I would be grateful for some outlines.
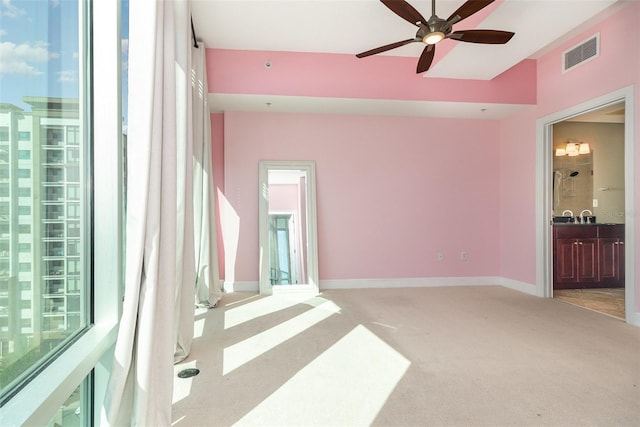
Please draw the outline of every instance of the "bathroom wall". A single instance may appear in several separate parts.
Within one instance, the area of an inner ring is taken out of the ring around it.
[[[577,217],[581,209],[591,209],[599,222],[614,223],[624,223],[625,204],[624,191],[624,124],[616,123],[595,123],[566,121],[553,125],[554,147],[565,146],[568,139],[590,143],[592,162],[587,162],[589,155],[554,157],[554,169],[572,169],[581,173],[574,178],[569,178],[567,182],[575,184],[574,197],[566,199],[561,209],[571,209]],[[598,207],[592,207],[593,199],[597,199]],[[592,171],[594,175],[584,176],[584,172]],[[561,215],[562,211],[555,211],[556,215]]]

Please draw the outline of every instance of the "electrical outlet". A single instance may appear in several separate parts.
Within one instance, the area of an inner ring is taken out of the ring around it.
[[[444,253],[442,251],[438,251],[437,254],[437,261],[440,262],[444,261]]]
[[[598,199],[593,198],[595,199],[593,199],[593,204],[591,205],[595,208],[596,207],[598,207]]]
[[[460,257],[462,261],[467,261],[468,259],[468,252],[466,251],[462,251]]]

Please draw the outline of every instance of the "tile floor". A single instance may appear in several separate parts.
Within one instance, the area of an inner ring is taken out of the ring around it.
[[[592,289],[574,289],[554,290],[554,298],[572,304],[615,317],[624,320],[625,318],[625,292],[624,288],[596,288]]]

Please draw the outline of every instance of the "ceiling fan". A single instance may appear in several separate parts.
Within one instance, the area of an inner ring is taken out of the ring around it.
[[[386,45],[357,54],[356,57],[362,58],[383,52],[416,42],[421,42],[426,44],[417,64],[417,74],[428,70],[434,58],[436,44],[445,38],[459,41],[486,44],[505,44],[512,38],[515,33],[506,31],[477,29],[473,30],[452,31],[453,25],[479,11],[493,2],[495,0],[468,0],[446,20],[439,18],[435,11],[435,0],[432,0],[432,16],[427,20],[413,7],[404,0],[380,0],[383,4],[396,14],[405,20],[417,26],[418,30],[414,38],[409,39]]]

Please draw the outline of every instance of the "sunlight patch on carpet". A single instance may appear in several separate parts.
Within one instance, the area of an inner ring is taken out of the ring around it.
[[[282,426],[312,426],[369,426],[373,421],[409,367],[411,362],[362,325],[359,325],[305,367],[236,423],[237,426],[263,425]]]
[[[224,328],[228,329],[259,317],[267,315],[296,305],[304,302],[310,298],[303,296],[290,296],[281,295],[277,296],[271,296],[259,299],[235,308],[225,311]]]
[[[331,316],[340,312],[340,308],[334,303],[323,298],[317,297],[310,301],[305,301],[315,307],[295,317],[269,329],[224,349],[223,356],[223,376],[227,374],[292,338]]]

